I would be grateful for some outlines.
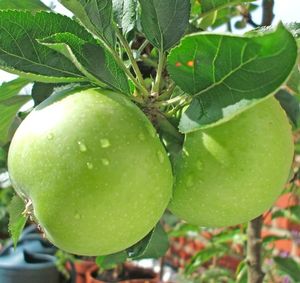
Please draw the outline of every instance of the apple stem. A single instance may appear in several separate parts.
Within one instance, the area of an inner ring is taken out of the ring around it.
[[[263,222],[262,215],[250,221],[248,225],[247,234],[247,254],[248,276],[248,283],[262,283],[265,275],[262,270],[261,249],[262,242],[261,233]]]

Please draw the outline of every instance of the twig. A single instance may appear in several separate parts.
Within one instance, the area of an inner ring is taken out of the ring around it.
[[[264,217],[260,216],[249,222],[248,226],[247,235],[248,238],[247,243],[247,253],[248,275],[248,283],[262,283],[265,275],[263,271],[262,272],[261,261],[261,246],[262,244],[261,233],[263,222],[263,218]]]
[[[274,9],[274,0],[263,0],[262,6],[263,10],[262,22],[262,26],[269,26],[271,25],[274,18],[273,7]]]

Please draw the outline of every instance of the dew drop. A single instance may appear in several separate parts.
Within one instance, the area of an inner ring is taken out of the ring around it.
[[[109,145],[111,145],[109,140],[107,139],[102,139],[100,141],[102,149],[103,148],[107,148],[111,146]]]
[[[87,151],[87,147],[86,146],[83,142],[79,141],[78,140],[78,145],[81,152],[86,152]]]
[[[108,159],[101,159],[102,163],[104,166],[108,166],[110,163]]]
[[[92,170],[94,167],[92,163],[91,162],[87,162],[87,165],[88,169]]]
[[[51,132],[49,135],[48,133],[47,139],[49,140],[53,140],[54,136]]]
[[[138,136],[141,141],[144,141],[145,139],[145,137],[143,133],[140,133],[139,136]]]
[[[78,220],[81,219],[81,215],[78,213],[76,213],[74,217],[76,217],[74,218]]]
[[[157,154],[158,158],[160,163],[163,163],[165,158],[164,159],[164,155],[162,151],[158,151]]]

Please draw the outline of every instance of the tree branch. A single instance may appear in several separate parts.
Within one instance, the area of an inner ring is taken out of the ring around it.
[[[269,26],[271,25],[274,18],[273,7],[274,9],[274,0],[263,0],[262,6],[263,10],[262,22],[262,26]]]
[[[248,236],[247,243],[247,253],[248,275],[248,283],[262,283],[265,275],[263,271],[262,270],[261,263],[262,265],[261,258],[261,244],[262,246],[261,232],[263,223],[263,219],[262,216],[260,216],[249,222],[248,226],[247,235]]]

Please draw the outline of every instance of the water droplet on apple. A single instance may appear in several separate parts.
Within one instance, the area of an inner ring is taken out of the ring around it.
[[[74,218],[78,220],[81,219],[81,215],[78,213],[76,213],[74,217],[76,217]]]
[[[87,147],[86,146],[83,142],[79,141],[78,140],[78,145],[81,152],[86,152],[87,151]]]
[[[88,169],[92,170],[94,167],[92,163],[91,162],[87,162],[87,165]]]
[[[145,139],[145,137],[143,133],[140,133],[139,136],[138,136],[141,141],[144,141]]]
[[[108,166],[110,163],[108,159],[103,159],[101,160],[103,165],[106,166]]]
[[[102,149],[103,148],[107,148],[111,146],[109,145],[111,145],[109,140],[107,139],[102,139],[100,141]]]
[[[160,163],[163,163],[165,158],[164,159],[164,155],[162,151],[158,151],[157,154],[158,158]]]
[[[49,135],[48,133],[47,139],[49,140],[53,140],[54,136],[54,134],[50,133]]]

